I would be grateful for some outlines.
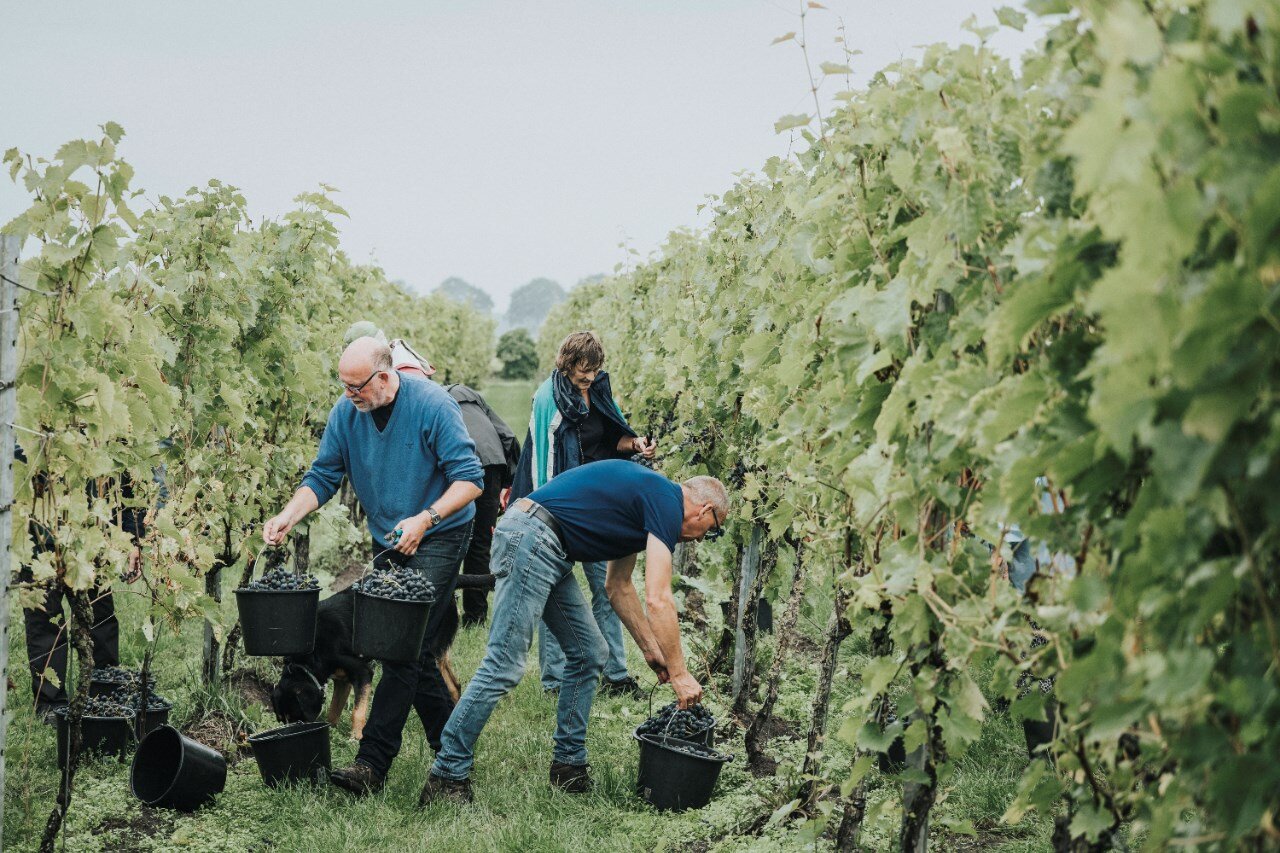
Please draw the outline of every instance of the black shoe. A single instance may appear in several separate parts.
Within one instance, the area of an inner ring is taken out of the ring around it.
[[[617,681],[605,679],[599,691],[602,695],[628,697],[635,699],[643,699],[646,695],[634,677],[628,676]]]
[[[593,788],[593,783],[589,775],[590,764],[575,765],[556,762],[552,762],[550,769],[550,781],[552,786],[570,794],[581,794],[589,792]]]
[[[330,779],[333,784],[357,796],[361,796],[379,791],[383,788],[385,780],[371,767],[358,761],[330,773]]]
[[[461,780],[453,780],[431,773],[419,797],[419,807],[426,807],[435,802],[442,801],[462,805],[473,803],[473,793],[469,779]]]
[[[463,628],[480,626],[484,626],[487,620],[487,614],[476,616],[468,615],[463,616],[460,623]]]

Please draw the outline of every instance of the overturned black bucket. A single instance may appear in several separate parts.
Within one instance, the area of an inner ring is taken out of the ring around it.
[[[432,602],[398,600],[367,594],[358,590],[355,593],[353,624],[353,648],[356,655],[381,661],[416,662],[419,658]]]
[[[226,761],[218,752],[181,734],[171,726],[162,725],[148,734],[139,745],[131,767],[130,786],[135,796],[146,805],[192,811],[213,800],[224,788],[226,777]]]
[[[733,760],[733,756],[720,753],[701,744],[661,735],[635,734],[640,753],[637,780],[637,791],[642,798],[659,810],[678,810],[702,808],[708,803],[723,765]]]
[[[81,716],[82,754],[124,756],[135,742],[134,713],[128,710],[127,715],[117,716]],[[67,708],[61,707],[56,710],[56,728],[58,767],[66,767],[69,754],[70,735]]]
[[[324,783],[328,781],[330,761],[329,725],[326,721],[295,723],[253,735],[248,738],[265,784],[270,787],[291,783],[306,782]]]
[[[309,654],[314,650],[319,589],[289,590],[263,590],[237,589],[235,592],[244,646],[246,654],[256,656],[280,656]]]

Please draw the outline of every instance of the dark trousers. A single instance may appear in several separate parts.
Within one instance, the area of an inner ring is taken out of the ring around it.
[[[502,484],[506,471],[506,465],[492,465],[484,467],[485,477],[484,493],[475,501],[476,512],[472,539],[463,563],[462,573],[469,575],[487,575],[490,570],[489,563],[493,529],[498,517]],[[467,625],[483,623],[487,619],[488,606],[487,599],[488,591],[483,589],[463,589],[462,594],[463,615],[462,624]]]
[[[41,609],[24,610],[26,644],[32,680],[33,695],[37,704],[67,702],[66,676],[69,639],[65,628],[70,618],[60,620],[63,624],[55,624],[54,619],[63,615],[63,602],[67,589],[58,579],[50,580]],[[119,629],[109,588],[91,590],[93,624],[90,629],[95,667],[119,665]],[[19,574],[19,580],[29,583],[32,579],[30,568],[23,568]],[[49,667],[57,674],[59,685],[55,684],[43,675]]]
[[[401,746],[403,731],[411,708],[416,711],[422,723],[426,737],[433,749],[439,751],[441,733],[453,709],[454,705],[431,651],[441,630],[445,610],[454,608],[453,593],[460,562],[468,544],[472,523],[425,537],[412,557],[408,557],[392,552],[378,559],[378,566],[388,559],[417,571],[436,586],[437,598],[431,608],[419,660],[413,663],[383,662],[381,677],[374,693],[372,706],[356,759],[385,777]]]

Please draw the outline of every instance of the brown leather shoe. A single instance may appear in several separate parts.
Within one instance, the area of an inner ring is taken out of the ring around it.
[[[581,794],[589,792],[593,788],[593,783],[589,775],[590,764],[575,765],[556,762],[552,762],[550,769],[550,781],[552,786],[570,794]]]
[[[419,807],[426,807],[437,801],[451,802],[458,805],[465,805],[473,802],[473,793],[469,779],[463,780],[452,780],[431,773],[420,795],[419,802]]]
[[[385,779],[376,773],[370,766],[357,761],[348,766],[330,772],[330,779],[333,784],[357,796],[362,796],[380,791],[384,785]]]

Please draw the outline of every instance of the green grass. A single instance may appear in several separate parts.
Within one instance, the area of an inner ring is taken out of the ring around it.
[[[526,437],[531,409],[531,397],[541,380],[506,380],[494,378],[488,381],[481,392],[490,406],[511,428],[522,445]]]
[[[756,779],[745,767],[740,733],[722,739],[722,749],[740,756],[723,770],[713,801],[703,810],[676,815],[655,812],[632,794],[638,752],[630,731],[649,713],[645,702],[598,698],[592,712],[588,743],[597,790],[580,798],[553,791],[547,783],[554,715],[553,699],[542,695],[535,672],[501,702],[479,742],[474,781],[477,802],[469,809],[442,804],[420,811],[416,801],[432,760],[416,716],[410,716],[402,751],[381,794],[360,801],[331,787],[267,790],[251,757],[230,767],[226,789],[212,805],[193,815],[143,809],[128,791],[128,765],[110,760],[93,762],[81,770],[66,831],[66,850],[320,851],[413,850],[573,851],[579,853],[637,850],[829,850],[824,823],[780,822],[745,834],[793,796],[804,751],[802,741],[777,738],[769,746],[779,765],[774,775]],[[992,716],[979,743],[959,760],[935,811],[934,849],[1034,850],[1047,848],[1050,820],[1033,814],[1016,827],[999,823],[1025,765],[1020,729],[1006,716]],[[10,694],[14,715],[9,728],[3,843],[4,850],[34,850],[56,794],[53,729],[37,722],[30,711],[20,615],[11,610],[10,669],[18,688]],[[160,693],[175,701],[175,721],[181,726],[202,706],[220,706],[264,729],[277,725],[264,707],[201,685],[198,675],[200,624],[192,622],[179,637],[163,633],[155,661]],[[863,841],[869,850],[893,847],[900,818],[898,782],[873,772],[869,779],[869,811]],[[784,679],[778,711],[804,733],[817,668],[811,657],[795,661]],[[858,674],[867,661],[865,636],[856,635],[844,644],[829,723],[832,736],[844,719],[840,709],[857,688]],[[142,656],[140,599],[119,593],[124,665],[136,667]],[[453,649],[455,668],[464,679],[477,667],[486,636],[484,628],[461,630]],[[850,768],[850,750],[833,736],[828,739],[825,774],[837,783]],[[346,717],[332,736],[334,766],[348,763],[355,755]],[[689,660],[701,660],[717,631],[684,633]],[[708,705],[720,720],[727,719],[724,683],[707,684]],[[274,681],[279,665],[264,659],[248,659],[247,665]],[[811,637],[826,615],[812,612],[801,627]],[[633,647],[631,670],[653,684]],[[971,823],[977,837],[956,834],[963,820]],[[671,693],[665,687],[656,693],[655,704],[669,702]]]

